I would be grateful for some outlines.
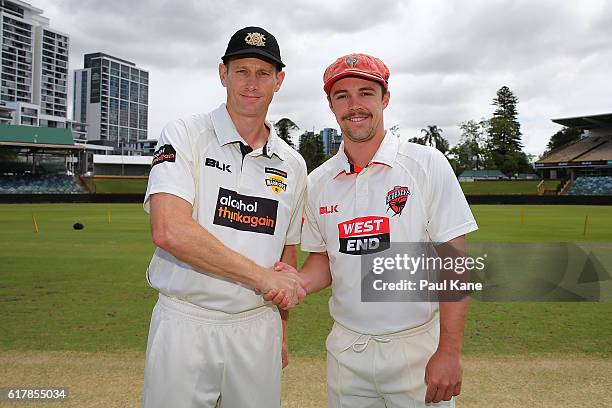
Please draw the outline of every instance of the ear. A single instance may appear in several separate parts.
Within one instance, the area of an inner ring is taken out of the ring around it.
[[[388,106],[390,98],[390,93],[388,90],[383,97],[382,104],[383,102],[383,109],[384,109]]]
[[[228,73],[227,71],[227,67],[224,63],[220,63],[219,66],[219,74],[220,80],[223,86],[223,87],[227,87],[227,77]]]
[[[335,113],[332,104],[331,98],[328,94],[327,97],[328,105],[330,109],[333,113]]]
[[[285,76],[285,71],[278,71],[276,75],[276,83],[274,92],[278,92],[284,80]]]

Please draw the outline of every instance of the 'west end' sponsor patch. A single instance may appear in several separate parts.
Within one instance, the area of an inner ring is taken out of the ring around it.
[[[154,153],[151,166],[153,167],[157,164],[164,162],[175,162],[176,158],[176,151],[171,144],[167,144],[162,146]]]
[[[390,231],[389,218],[385,217],[371,216],[366,217],[360,217],[345,221],[339,224],[338,223],[339,235],[340,252],[351,255],[358,255],[374,253],[382,251],[390,247]]]
[[[234,191],[225,189],[220,186],[214,217],[213,224],[232,228],[237,230],[274,235],[277,216],[278,201],[265,198],[242,195]]]

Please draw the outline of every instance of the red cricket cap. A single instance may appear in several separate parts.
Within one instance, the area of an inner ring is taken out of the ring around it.
[[[350,54],[339,58],[326,69],[323,76],[324,88],[325,93],[329,95],[332,85],[337,81],[345,77],[350,76],[358,77],[378,82],[386,89],[388,88],[388,81],[390,74],[388,67],[379,59],[369,55],[357,53],[358,54]]]

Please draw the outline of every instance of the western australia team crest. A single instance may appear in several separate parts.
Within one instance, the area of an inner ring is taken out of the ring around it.
[[[287,187],[285,180],[281,177],[277,175],[272,175],[265,180],[267,186],[271,188],[274,193],[279,194],[283,191],[286,191]]]
[[[412,195],[408,187],[402,186],[394,186],[387,194],[386,199],[386,203],[388,207],[387,212],[391,209],[394,213],[394,215],[401,215],[409,196]]]

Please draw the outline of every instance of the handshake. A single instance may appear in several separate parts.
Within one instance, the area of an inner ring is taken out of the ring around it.
[[[277,305],[280,309],[288,310],[296,306],[301,303],[307,294],[307,289],[305,280],[301,277],[295,268],[283,262],[276,262],[273,269],[266,269],[266,273],[262,277],[260,286],[256,291],[264,296],[263,297],[266,301],[270,301]]]

